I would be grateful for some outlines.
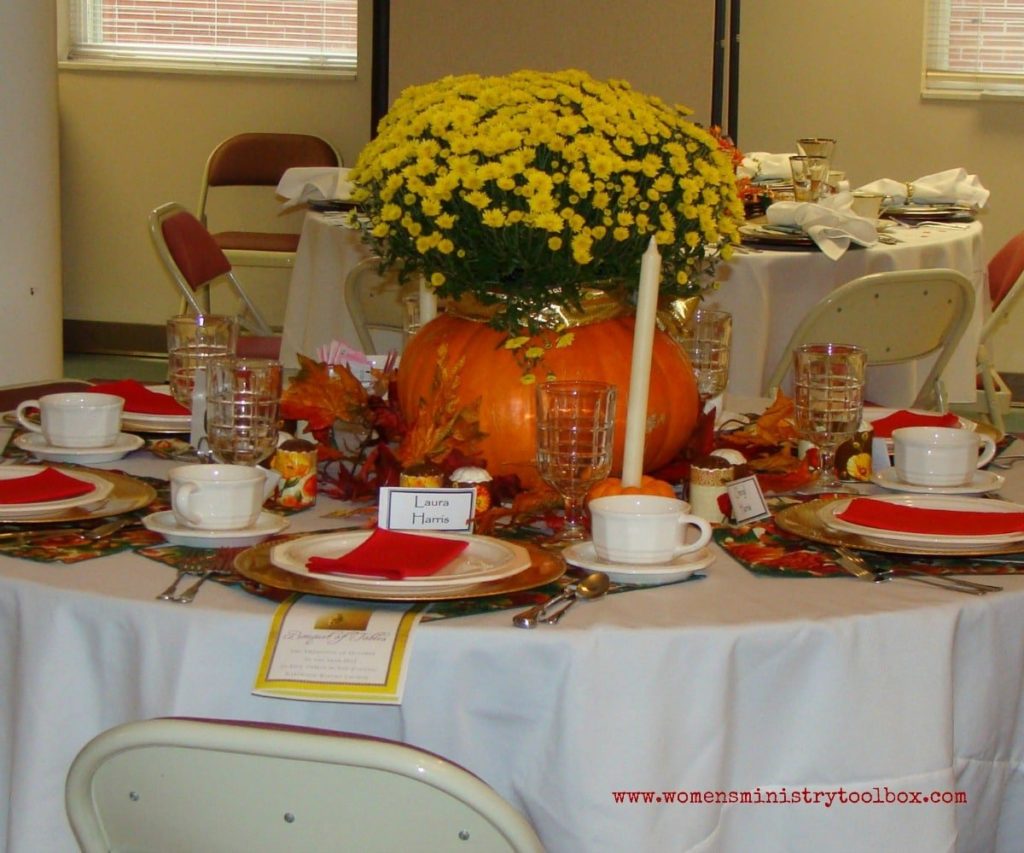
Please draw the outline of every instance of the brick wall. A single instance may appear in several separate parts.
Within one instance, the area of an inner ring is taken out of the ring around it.
[[[949,28],[949,69],[953,71],[979,71],[989,73],[1024,73],[1024,0],[951,0]]]
[[[323,4],[320,0],[199,0],[102,0],[104,42],[112,43],[159,43],[180,44],[326,48],[330,50],[356,50],[356,2]]]

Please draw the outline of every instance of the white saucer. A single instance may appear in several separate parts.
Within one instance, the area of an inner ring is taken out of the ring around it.
[[[1000,489],[1006,480],[1004,476],[994,472],[982,470],[978,470],[970,482],[959,486],[932,486],[913,484],[907,482],[899,478],[895,467],[890,467],[874,473],[872,478],[875,483],[884,488],[902,492],[926,494],[982,494]]]
[[[713,562],[716,557],[707,546],[695,552],[683,555],[668,563],[639,565],[606,562],[597,556],[593,543],[588,541],[573,545],[565,549],[563,556],[568,563],[581,568],[605,572],[613,582],[640,585],[659,585],[685,580],[698,570],[705,568]]]
[[[121,432],[113,444],[101,447],[77,448],[56,447],[47,443],[43,435],[36,433],[24,433],[14,438],[14,445],[33,454],[37,458],[48,461],[87,464],[94,464],[119,460],[131,452],[143,446],[145,440],[138,436]]]
[[[145,527],[162,535],[171,544],[189,547],[204,548],[224,548],[247,547],[256,544],[288,527],[289,521],[285,518],[269,512],[262,512],[253,526],[241,529],[212,531],[190,528],[179,524],[172,511],[163,511],[146,516],[142,520]]]

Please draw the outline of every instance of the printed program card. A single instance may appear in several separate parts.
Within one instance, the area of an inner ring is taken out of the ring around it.
[[[315,701],[386,704],[400,704],[414,627],[420,619],[424,604],[365,602],[294,594],[279,606],[274,615],[268,639],[253,690],[253,694]]]

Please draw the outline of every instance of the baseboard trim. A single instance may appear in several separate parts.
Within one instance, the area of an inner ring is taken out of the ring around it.
[[[63,323],[64,347],[65,353],[120,355],[144,357],[166,357],[166,331],[164,327],[153,325],[65,319]]]

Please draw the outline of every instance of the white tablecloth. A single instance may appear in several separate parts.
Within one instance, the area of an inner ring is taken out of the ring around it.
[[[190,607],[153,600],[174,574],[168,568],[131,553],[69,566],[0,558],[0,798],[0,838],[11,853],[59,853],[76,850],[64,817],[63,778],[77,751],[94,735],[120,722],[163,715],[190,715],[313,725],[401,739],[449,757],[477,773],[527,815],[552,853],[644,851],[1020,851],[1024,823],[1024,576],[999,578],[1007,591],[983,597],[959,595],[906,581],[872,585],[853,579],[793,579],[755,576],[721,554],[703,579],[579,604],[557,627],[526,631],[512,628],[508,611],[425,624],[416,631],[404,701],[400,707],[315,703],[250,695],[274,605],[238,590],[208,583]],[[764,801],[798,795],[812,801],[804,804],[693,804],[694,792],[717,792]],[[964,804],[863,804],[849,798],[951,796],[955,790],[967,796]],[[294,519],[296,529],[329,527],[327,500]],[[165,463],[128,461],[127,468],[154,473]],[[1006,494],[1024,498],[1024,475]]]
[[[975,401],[975,358],[982,319],[988,312],[985,265],[980,222],[964,227],[900,228],[891,232],[901,243],[852,249],[836,262],[817,252],[764,251],[737,255],[719,270],[720,288],[708,296],[707,303],[733,313],[734,320],[730,393],[758,397],[797,324],[809,309],[836,287],[863,274],[892,270],[950,267],[964,273],[974,282],[977,300],[973,319],[944,375],[950,402]],[[343,218],[311,213],[306,216],[291,281],[284,325],[282,359],[286,367],[296,367],[295,352],[313,355],[317,347],[337,337],[358,348],[359,342],[343,297],[344,274],[369,253],[357,232],[342,226]],[[908,365],[871,369],[868,396],[880,405],[909,405],[928,369]]]

